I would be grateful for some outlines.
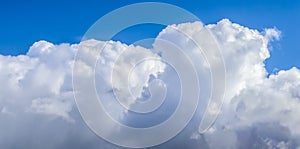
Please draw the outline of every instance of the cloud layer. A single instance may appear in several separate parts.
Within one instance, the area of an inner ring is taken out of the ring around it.
[[[75,45],[63,44],[57,45],[44,41],[40,41],[33,44],[26,55],[12,56],[0,56],[0,119],[0,148],[121,148],[107,143],[92,133],[83,122],[78,111],[74,100],[72,84],[72,69],[76,52],[79,46],[83,46],[90,50],[86,53],[87,59],[97,57],[100,65],[96,65],[96,74],[101,76],[96,85],[101,94],[112,99],[110,90],[114,87],[120,90],[125,87],[122,81],[110,82],[111,70],[114,62],[119,54],[130,48],[129,56],[119,59],[123,65],[120,71],[129,66],[131,61],[135,61],[134,57],[152,56],[159,59],[159,56],[144,48],[137,46],[123,44],[119,42],[110,41],[100,55],[96,51],[106,42],[93,40],[88,40]],[[184,131],[168,143],[153,148],[246,148],[300,148],[300,73],[299,69],[282,70],[275,74],[268,75],[263,62],[270,57],[269,51],[270,41],[280,39],[280,32],[275,29],[270,29],[260,32],[223,19],[216,24],[206,25],[219,43],[224,58],[226,69],[226,92],[224,105],[219,117],[215,124],[207,133],[200,135],[197,131],[205,101],[199,107],[195,117]],[[177,44],[177,46],[182,47],[191,56],[193,61],[202,66],[196,70],[202,76],[200,81],[203,86],[209,86],[210,82],[209,67],[203,55],[189,47],[191,41],[178,36],[176,30],[188,32],[190,37],[198,37],[201,26],[196,22],[169,26],[158,35],[157,39],[166,39]],[[172,70],[159,61],[151,61],[143,64],[133,71],[131,78],[131,93],[137,97],[147,94],[142,89],[148,86],[148,80],[161,74],[169,86],[168,90],[177,91],[181,88],[171,88],[177,81],[172,81],[176,76]],[[137,125],[141,127],[149,124],[144,124],[137,121],[139,116],[125,112],[122,108],[107,99],[109,113],[114,117],[130,125]],[[178,94],[167,94],[168,104],[174,105],[167,109],[159,110],[147,119],[158,123],[169,116],[177,102],[175,98]],[[93,73],[93,64],[84,63],[82,68],[84,76]],[[209,95],[209,88],[203,87],[201,91],[201,99],[206,99]],[[159,49],[160,44],[154,41],[153,50]],[[119,79],[127,78],[120,72]],[[127,96],[127,92],[120,92],[121,96]],[[142,82],[143,86],[136,82]],[[157,118],[158,114],[162,119]],[[131,103],[135,101],[127,101]]]

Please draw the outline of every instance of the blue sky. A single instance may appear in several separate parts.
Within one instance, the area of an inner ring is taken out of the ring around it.
[[[41,40],[46,40],[53,43],[60,43],[64,42],[71,43],[78,43],[81,37],[90,26],[99,18],[109,12],[115,9],[128,4],[145,1],[139,0],[126,1],[108,0],[65,1],[51,0],[46,0],[42,1],[34,0],[23,1],[12,0],[1,2],[0,9],[1,26],[0,31],[0,54],[5,55],[14,55],[25,54],[30,46],[35,42]],[[223,18],[227,18],[242,25],[262,31],[265,28],[270,28],[275,27],[282,32],[282,37],[280,41],[272,44],[271,58],[267,60],[267,71],[272,72],[275,68],[282,69],[288,69],[293,66],[300,67],[300,59],[298,58],[300,52],[298,44],[300,32],[298,28],[300,25],[300,1],[294,0],[226,0],[222,1],[216,0],[187,0],[183,1],[165,0],[161,0],[158,2],[164,2],[176,5],[186,9],[195,14],[206,24],[215,23]],[[156,25],[142,25],[127,29],[118,35],[114,40],[120,40],[126,43],[131,43],[136,40],[148,37],[155,37],[163,27]]]

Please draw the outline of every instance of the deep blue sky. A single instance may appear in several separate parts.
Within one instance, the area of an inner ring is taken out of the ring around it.
[[[115,9],[128,4],[145,1],[141,0],[133,0],[129,1],[121,0],[67,0],[63,1],[57,0],[10,0],[0,2],[0,17],[1,21],[0,26],[0,54],[5,55],[12,55],[25,54],[30,46],[35,42],[41,40],[46,40],[53,43],[60,43],[64,42],[71,43],[78,43],[81,37],[90,26],[99,18],[109,12]],[[294,66],[300,67],[300,52],[299,45],[300,25],[300,0],[204,0],[183,0],[179,1],[171,0],[159,0],[159,2],[165,2],[179,6],[186,9],[195,14],[206,24],[215,23],[223,18],[228,18],[232,21],[248,27],[256,29],[260,31],[266,28],[275,27],[282,31],[282,39],[278,42],[274,43],[271,53],[271,58],[266,62],[268,71],[271,72],[274,68],[283,69],[288,69]],[[155,37],[163,27],[155,25],[143,25],[128,29],[115,38],[127,43],[130,43],[138,39],[149,37]]]

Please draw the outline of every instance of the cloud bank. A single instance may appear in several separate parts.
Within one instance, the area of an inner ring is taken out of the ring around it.
[[[88,129],[81,118],[74,100],[72,84],[72,69],[75,56],[79,46],[83,46],[90,50],[86,54],[87,58],[99,58],[96,68],[96,74],[101,76],[96,85],[101,95],[107,97],[108,112],[115,118],[131,125],[146,126],[150,125],[138,121],[139,116],[128,113],[109,99],[113,99],[110,91],[113,86],[121,90],[125,87],[122,81],[110,82],[111,69],[118,55],[126,50],[130,49],[128,56],[121,59],[122,69],[128,67],[135,57],[152,56],[159,59],[159,56],[144,48],[137,46],[123,44],[119,42],[110,41],[100,55],[94,49],[101,47],[106,42],[93,40],[88,40],[75,45],[63,44],[57,45],[44,41],[40,41],[33,44],[26,55],[12,56],[0,56],[0,148],[117,148],[122,148],[110,144],[99,138]],[[271,41],[280,39],[280,31],[273,29],[267,29],[261,32],[230,22],[226,18],[215,24],[205,26],[212,32],[218,42],[225,61],[226,71],[226,90],[225,101],[219,117],[215,124],[207,133],[201,135],[196,132],[204,105],[200,105],[194,118],[184,131],[169,142],[152,148],[189,148],[193,149],[200,148],[300,148],[300,69],[294,68],[287,70],[282,70],[275,74],[268,75],[264,62],[270,55],[269,50]],[[177,46],[181,47],[202,67],[196,70],[202,76],[200,82],[207,87],[210,83],[209,66],[202,55],[189,46],[191,41],[181,38],[175,30],[181,30],[188,32],[190,37],[197,37],[200,31],[199,23],[195,22],[169,26],[158,35],[157,39],[166,39],[177,44]],[[130,87],[133,95],[137,97],[147,96],[142,87],[147,86],[148,80],[161,74],[170,90],[177,91],[181,88],[171,87],[178,82],[172,80],[177,77],[172,70],[159,61],[151,61],[140,65],[130,78],[132,83]],[[176,93],[170,94],[166,97],[170,108],[162,109],[150,116],[145,120],[160,122],[169,116],[177,102]],[[93,72],[94,65],[86,63],[82,65],[84,75],[88,75]],[[201,89],[201,99],[207,99],[209,90],[205,87]],[[153,47],[154,51],[160,47],[159,43],[154,42]],[[122,79],[127,77],[120,72],[118,77]],[[127,96],[128,93],[119,92],[123,96]],[[134,82],[143,82],[144,86]],[[135,101],[127,101],[131,103]]]

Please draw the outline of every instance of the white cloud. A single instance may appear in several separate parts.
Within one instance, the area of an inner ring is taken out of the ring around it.
[[[279,30],[275,28],[270,28],[272,29],[265,29],[264,32],[265,35],[264,35],[267,39],[271,41],[274,40],[279,40],[281,35],[281,31],[279,31]]]
[[[88,40],[79,44],[63,44],[57,45],[44,41],[36,42],[29,50],[27,54],[14,57],[10,56],[0,56],[0,148],[22,147],[26,144],[30,148],[44,148],[46,143],[48,148],[68,148],[76,146],[80,148],[119,148],[97,138],[84,124],[74,104],[72,82],[72,65],[79,45],[86,48],[82,56],[86,61],[82,62],[82,75],[92,75],[94,66],[90,59],[99,58],[96,67],[96,75],[101,76],[96,85],[102,95],[111,98],[111,92],[107,92],[114,87],[120,90],[120,96],[130,96],[129,92],[122,92],[128,86],[123,80],[129,77],[122,71],[131,68],[131,64],[141,60],[141,58],[150,56],[159,60],[159,56],[144,48],[138,46],[126,45],[119,42],[110,41],[102,52],[98,55],[99,49],[105,42],[93,40]],[[200,117],[195,117],[184,131],[170,142],[155,148],[197,148],[201,146],[213,148],[296,148],[300,146],[300,120],[299,116],[300,102],[300,71],[296,68],[281,71],[268,77],[264,62],[270,56],[268,46],[272,40],[280,40],[280,32],[276,29],[267,29],[262,32],[256,31],[224,19],[216,24],[207,25],[219,43],[225,62],[227,73],[227,81],[225,101],[221,114],[213,127],[205,135],[199,135],[195,132],[198,128]],[[204,87],[210,85],[209,66],[201,53],[191,46],[190,41],[178,35],[174,28],[188,32],[191,37],[198,37],[200,24],[196,22],[169,26],[160,33],[158,38],[165,39],[174,43],[185,50],[194,62],[202,66],[196,70],[201,75],[201,99],[206,99],[209,95],[209,89]],[[148,86],[150,75],[156,76],[165,73],[169,81],[175,78],[173,72],[168,70],[164,63],[157,61],[149,61],[142,64],[133,71],[130,77],[132,81],[131,92],[136,97],[141,96],[144,87]],[[115,105],[108,100],[109,112],[114,117],[122,116],[123,120],[131,123],[138,122],[134,119],[126,118],[121,107]],[[123,64],[120,68],[116,68],[118,81],[111,83],[110,78],[113,65],[117,59]],[[200,105],[197,116],[201,115],[204,105]],[[170,111],[161,111],[160,116]],[[154,48],[159,48],[160,44],[154,44]],[[157,119],[157,114],[150,119]],[[123,53],[126,49],[130,49],[127,53]],[[172,94],[166,96],[172,99]],[[125,55],[118,59],[121,54]],[[179,89],[173,88],[174,92]],[[131,103],[136,101],[127,101]]]

